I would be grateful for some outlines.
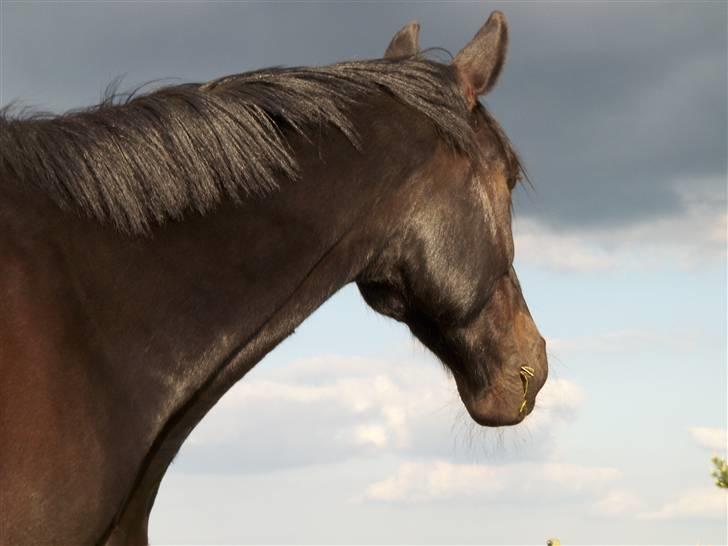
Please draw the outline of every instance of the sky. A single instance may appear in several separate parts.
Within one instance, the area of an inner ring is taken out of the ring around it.
[[[108,83],[123,74],[123,89],[163,77],[167,83],[197,81],[272,65],[310,65],[381,56],[392,35],[410,19],[420,21],[422,47],[443,47],[456,54],[496,8],[509,19],[511,40],[506,68],[497,87],[484,100],[521,153],[534,188],[520,187],[514,195],[516,266],[529,307],[547,341],[551,373],[536,410],[522,425],[506,429],[484,430],[470,422],[449,376],[404,327],[369,310],[353,286],[343,288],[231,390],[191,434],[163,481],[150,523],[152,544],[345,543],[543,544],[552,536],[567,544],[726,544],[726,493],[712,485],[710,456],[726,453],[727,385],[726,323],[727,31],[728,5],[724,2],[658,3],[501,2],[469,3],[14,2],[3,0],[0,10],[0,106],[19,99],[22,104],[56,112],[97,103]]]

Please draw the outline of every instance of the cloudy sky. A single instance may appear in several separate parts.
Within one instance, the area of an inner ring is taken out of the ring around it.
[[[503,9],[511,25],[511,46],[505,74],[486,102],[521,152],[535,189],[519,189],[514,201],[517,268],[531,311],[549,343],[551,378],[534,413],[522,426],[487,432],[470,423],[448,376],[404,328],[369,311],[352,286],[342,290],[230,392],[192,434],[163,482],[151,522],[152,543],[543,543],[553,535],[565,543],[726,543],[726,495],[711,484],[710,456],[726,450],[726,22],[727,3],[387,3],[3,2],[1,10],[0,105],[15,100],[57,112],[94,103],[112,79],[125,74],[124,88],[158,78],[195,82],[268,65],[320,64],[381,55],[394,31],[412,18],[422,23],[421,44],[459,51],[494,9]]]

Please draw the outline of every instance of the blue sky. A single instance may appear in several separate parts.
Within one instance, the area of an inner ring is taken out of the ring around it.
[[[549,344],[551,378],[534,413],[519,427],[496,431],[479,429],[469,421],[450,379],[405,328],[368,310],[353,286],[343,289],[229,392],[189,438],[162,485],[150,526],[153,544],[184,543],[542,543],[556,535],[565,543],[678,544],[726,543],[726,495],[713,486],[710,476],[710,454],[726,452],[727,379],[726,374],[726,3],[267,3],[3,2],[0,103],[17,100],[55,112],[95,103],[110,80],[125,73],[125,87],[165,76],[198,81],[268,65],[316,64],[381,55],[392,34],[411,18],[421,21],[421,44],[459,50],[494,9],[502,9],[510,21],[512,43],[504,76],[486,102],[521,152],[535,189],[520,188],[515,198],[516,265],[531,311]]]

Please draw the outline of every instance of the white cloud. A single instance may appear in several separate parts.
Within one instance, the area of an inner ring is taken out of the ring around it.
[[[585,394],[582,388],[578,385],[566,379],[552,379],[548,380],[538,395],[538,406],[539,414],[549,415],[552,420],[556,415],[567,418],[572,418],[582,405],[585,399]],[[532,413],[533,418],[538,414]]]
[[[561,271],[591,272],[621,268],[637,269],[659,266],[667,262],[686,268],[692,268],[703,265],[708,260],[725,260],[728,237],[728,215],[726,211],[725,192],[717,192],[708,188],[722,188],[726,184],[713,181],[694,181],[681,182],[675,189],[683,205],[682,211],[672,216],[653,219],[630,225],[593,228],[581,228],[579,232],[558,230],[533,220],[519,219],[513,224],[518,261]]]
[[[665,504],[658,510],[640,514],[640,519],[655,519],[692,518],[728,518],[728,508],[727,504],[728,494],[725,490],[715,487],[707,487],[687,491],[678,498]]]
[[[538,476],[549,482],[554,483],[573,491],[580,491],[590,489],[612,482],[619,476],[619,472],[615,468],[609,467],[598,467],[567,464],[549,463],[533,467]]]
[[[438,460],[414,462],[405,462],[400,465],[393,476],[369,485],[363,496],[363,500],[402,503],[415,503],[474,498],[483,499],[496,498],[500,501],[518,502],[519,499],[536,498],[544,499],[571,498],[587,495],[600,491],[618,478],[619,473],[616,469],[608,467],[593,467],[570,464],[542,463],[519,463],[504,465],[461,464]]]
[[[725,454],[728,449],[728,437],[725,429],[705,427],[694,427],[689,429],[690,432],[695,442],[700,446],[711,450],[715,452]]]
[[[603,516],[614,516],[626,514],[632,514],[645,509],[645,502],[640,496],[628,490],[620,489],[616,489],[610,491],[605,495],[596,500],[591,507],[591,512],[596,515]]]
[[[388,436],[386,428],[384,426],[373,424],[375,425],[360,425],[355,428],[354,433],[357,444],[364,445],[370,444],[376,447],[381,448],[386,447],[388,443]]]
[[[578,386],[564,379],[550,379],[539,395],[537,408],[520,426],[493,434],[470,422],[462,405],[452,378],[435,361],[424,359],[389,362],[371,359],[325,356],[298,361],[284,367],[255,370],[228,393],[192,433],[176,463],[178,469],[193,471],[215,469],[219,472],[254,471],[336,461],[362,456],[390,454],[407,457],[456,459],[460,457],[471,459],[485,452],[495,439],[494,457],[503,456],[508,449],[508,459],[542,458],[549,452],[554,429],[558,424],[571,419],[583,402],[584,394]],[[512,446],[503,439],[513,439]]]
[[[346,437],[354,444],[373,444],[379,447],[400,446],[407,444],[408,425],[413,417],[435,411],[439,404],[450,401],[457,396],[454,385],[442,370],[426,363],[390,363],[360,358],[325,356],[297,361],[283,368],[258,371],[235,386],[221,401],[215,409],[217,422],[215,427],[200,426],[190,439],[192,443],[201,444],[230,440],[237,435],[234,423],[240,423],[252,415],[257,419],[263,414],[273,414],[282,427],[289,422],[306,422],[309,426],[326,427],[333,436]],[[319,423],[314,418],[323,404],[330,409],[332,418]],[[224,420],[233,425],[220,427],[219,422]]]
[[[365,498],[369,500],[395,502],[423,502],[437,500],[444,500],[459,496],[485,496],[502,491],[506,485],[498,469],[476,465],[454,464],[442,461],[432,462],[406,462],[400,465],[395,475],[389,478],[372,484],[366,489]]]

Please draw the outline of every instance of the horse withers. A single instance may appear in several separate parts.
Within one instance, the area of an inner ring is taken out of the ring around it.
[[[202,84],[181,85],[59,116],[0,115],[0,544],[147,544],[147,520],[163,474],[186,437],[218,399],[311,313],[342,286],[355,281],[368,305],[404,323],[451,371],[464,404],[475,421],[486,426],[514,425],[532,412],[536,395],[548,375],[544,343],[529,313],[512,266],[511,193],[522,173],[519,160],[503,131],[477,99],[494,87],[505,61],[508,26],[497,11],[449,65],[427,59],[418,49],[418,26],[412,22],[395,35],[383,58],[310,68],[278,68],[233,75]]]

